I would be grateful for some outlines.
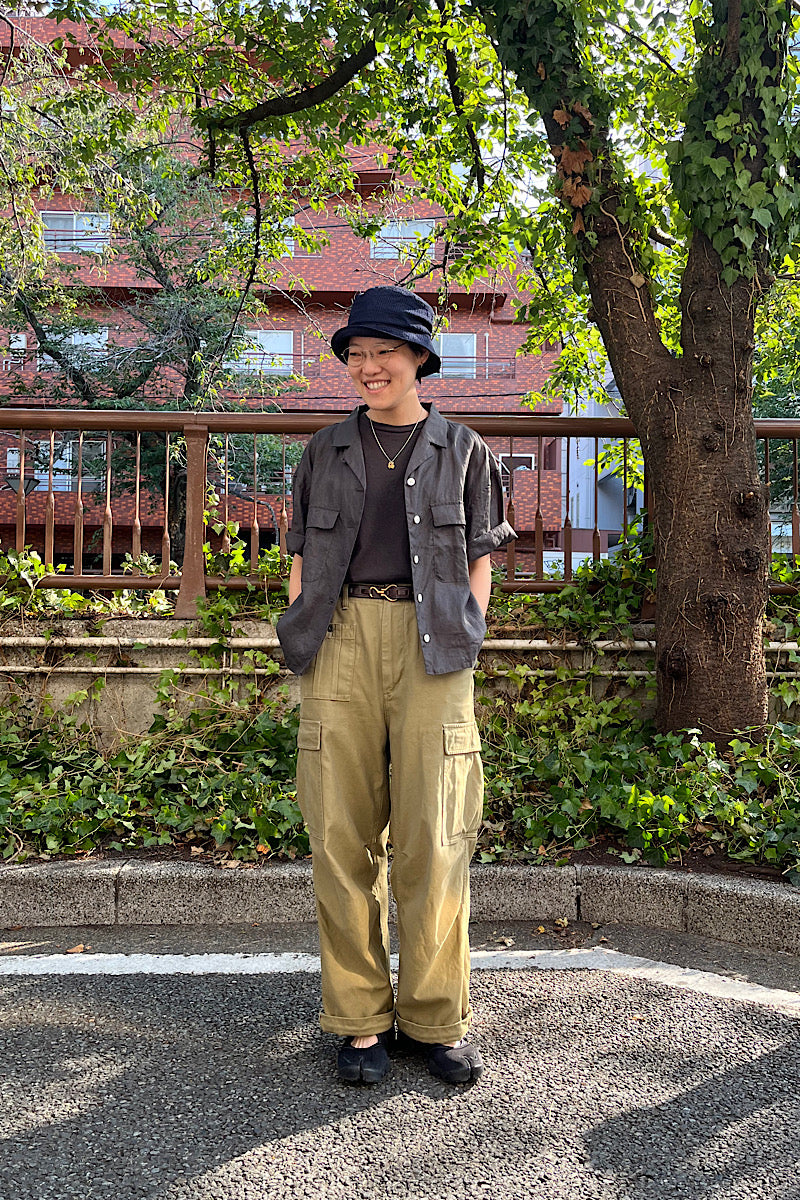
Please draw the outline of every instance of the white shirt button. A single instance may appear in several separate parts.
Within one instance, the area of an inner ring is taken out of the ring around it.
[[[415,478],[412,476],[407,479],[407,485],[412,486],[416,485],[415,484]]]
[[[421,519],[419,515],[415,515],[413,519],[413,523],[415,524],[419,524]]]
[[[413,559],[413,563],[418,565],[419,561],[419,556],[414,554]]]
[[[431,639],[429,634],[425,634],[423,637],[423,642],[428,643],[429,643]]]
[[[418,592],[417,597],[417,601],[421,603],[423,600],[423,594]]]

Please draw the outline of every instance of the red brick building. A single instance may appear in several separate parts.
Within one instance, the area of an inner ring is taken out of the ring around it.
[[[267,312],[244,322],[250,340],[238,353],[237,370],[245,405],[261,408],[260,383],[268,393],[287,385],[275,398],[284,412],[350,410],[355,399],[346,372],[330,351],[328,338],[343,323],[354,294],[376,285],[405,282],[420,239],[446,229],[446,214],[415,197],[384,167],[378,154],[360,149],[353,159],[352,194],[332,197],[323,212],[311,212],[299,203],[294,225],[311,232],[318,248],[309,250],[302,234],[286,238],[286,251],[258,296]],[[515,272],[499,269],[466,290],[448,282],[446,306],[439,304],[446,282],[440,269],[434,269],[413,288],[438,310],[442,323],[440,334],[441,375],[423,380],[420,395],[446,413],[518,413],[523,396],[542,387],[557,349],[549,346],[540,356],[518,356],[528,330],[514,319]],[[73,282],[90,284],[96,297],[88,314],[97,327],[71,344],[97,356],[131,344],[137,333],[125,320],[123,305],[160,289],[157,283],[122,260],[119,230],[112,231],[110,216],[88,198],[56,194],[41,201],[44,245],[74,270]],[[537,480],[537,443],[517,438],[511,448],[507,440],[494,439],[492,447],[500,461],[507,487],[513,470],[516,524],[519,531],[532,531],[537,505],[541,505],[547,544],[557,545],[562,522],[560,440],[544,439],[541,481]],[[0,404],[49,405],[58,402],[75,407],[75,398],[56,401],[59,370],[40,353],[33,328],[8,333],[0,377]],[[59,447],[56,549],[71,538],[70,476],[74,471],[74,448]],[[357,198],[365,215],[380,220],[380,232],[371,240],[360,238],[337,209],[341,202]],[[140,394],[149,405],[166,399],[179,383],[167,370],[154,375]],[[9,485],[0,492],[0,541],[9,545],[18,502]],[[115,543],[129,547],[130,504],[125,496],[113,500]],[[4,437],[0,446],[0,487],[4,476],[13,483],[20,459],[15,439]],[[38,543],[45,495],[32,495],[28,501],[27,527],[32,543]],[[163,515],[154,508],[143,522],[143,547],[155,551]],[[52,38],[57,24],[44,18],[24,22],[40,39]],[[37,476],[40,489],[47,489],[46,471],[30,463],[25,474]],[[250,523],[242,505],[231,497],[229,514]],[[441,241],[430,247],[433,263],[441,261]],[[273,523],[265,510],[261,527]],[[85,504],[100,503],[87,494]]]

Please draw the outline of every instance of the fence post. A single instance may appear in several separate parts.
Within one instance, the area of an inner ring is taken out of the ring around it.
[[[181,574],[181,581],[175,609],[175,616],[181,618],[194,618],[197,614],[197,600],[205,598],[206,592],[203,552],[204,528],[203,518],[206,496],[206,467],[208,440],[208,425],[190,425],[185,428],[187,467],[186,522],[184,552]]]

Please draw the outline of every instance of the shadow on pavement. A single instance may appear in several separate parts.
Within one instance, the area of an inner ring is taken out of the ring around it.
[[[759,1006],[723,1001],[607,972],[482,971],[474,977],[475,1032],[490,1065],[480,1085],[456,1090],[430,1078],[419,1060],[396,1058],[389,1078],[372,1089],[338,1084],[334,1067],[335,1040],[317,1030],[318,976],[124,976],[14,977],[2,981],[0,1019],[0,1200],[272,1200],[488,1197],[505,1200],[799,1200],[800,1021]]]

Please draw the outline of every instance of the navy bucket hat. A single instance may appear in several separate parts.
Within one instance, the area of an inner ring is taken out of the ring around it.
[[[434,313],[430,305],[419,296],[401,287],[384,286],[371,289],[354,297],[347,325],[337,330],[331,338],[331,346],[335,355],[343,362],[350,337],[390,337],[427,350],[430,356],[419,368],[419,377],[437,373],[440,369],[441,363],[432,338]]]

